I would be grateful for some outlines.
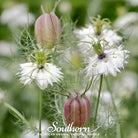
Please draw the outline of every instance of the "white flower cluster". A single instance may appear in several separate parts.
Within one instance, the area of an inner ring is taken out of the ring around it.
[[[91,24],[86,27],[79,29],[75,30],[74,32],[79,40],[78,46],[83,56],[84,61],[87,65],[85,69],[85,70],[87,77],[91,77],[94,75],[99,75],[103,74],[106,75],[110,74],[114,76],[116,76],[117,72],[120,72],[120,68],[124,68],[124,63],[127,63],[126,59],[128,56],[129,51],[123,49],[123,45],[121,44],[122,40],[122,37],[117,34],[114,30],[110,29],[106,26],[108,25],[103,25],[100,33],[98,34],[96,34],[96,30],[94,25],[92,24]]]
[[[110,75],[116,76],[118,71],[119,73],[121,68],[124,68],[124,64],[128,62],[125,60],[129,57],[128,56],[129,51],[125,50],[122,44],[122,37],[117,34],[114,30],[112,30],[107,20],[102,19],[98,17],[97,19],[95,18],[92,22],[92,24],[90,24],[86,27],[80,29],[76,29],[74,32],[79,40],[78,46],[80,50],[85,63],[86,63],[85,72],[86,72],[86,76],[90,78],[93,76],[97,76],[102,74],[105,75],[112,74]],[[35,63],[30,62],[30,63],[21,64],[20,67],[21,73],[20,71],[21,78],[21,82],[25,84],[29,84],[34,80],[38,86],[42,89],[45,89],[48,85],[48,84],[52,85],[54,82],[58,82],[62,77],[62,73],[60,71],[56,66],[51,63],[47,63],[44,57],[40,57],[42,56],[41,53],[39,58],[38,56]],[[40,60],[38,59],[43,59],[44,58],[44,61],[38,61]],[[39,66],[39,62],[41,65],[41,62],[44,64]]]

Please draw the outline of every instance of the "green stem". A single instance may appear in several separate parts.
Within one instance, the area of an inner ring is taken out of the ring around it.
[[[11,105],[5,102],[4,104],[7,108],[15,113],[28,127],[29,125],[29,124],[22,114],[16,109]]]
[[[55,12],[56,9],[61,0],[57,0],[54,6],[53,12]]]
[[[59,94],[63,96],[65,96],[69,98],[69,95],[65,94],[62,93],[56,90],[51,90],[54,92]]]
[[[41,132],[42,134],[41,129],[41,125],[42,113],[42,109],[43,95],[43,91],[41,89],[40,93],[40,97],[39,106],[39,138],[41,138]]]
[[[106,80],[105,78],[106,82],[107,89],[110,93],[111,94],[111,98],[114,110],[116,114],[117,118],[116,130],[117,132],[117,138],[123,138],[122,130],[119,122],[119,116],[116,105],[115,104],[114,98],[112,93],[113,93],[111,88],[110,87],[109,83],[108,82],[107,77]]]
[[[57,84],[59,87],[65,91],[67,91],[69,94],[70,92],[59,84]]]
[[[97,115],[99,104],[101,91],[103,78],[103,73],[100,77],[100,84],[98,93],[98,97],[97,101],[95,114],[94,119],[94,128],[96,124]]]
[[[76,93],[78,91],[79,81],[79,70],[77,70],[77,71],[76,75],[77,73],[76,78]]]
[[[44,15],[46,13],[43,7],[43,5],[41,5],[41,10]]]
[[[87,83],[85,90],[81,95],[82,96],[86,94],[86,93],[90,88],[92,84],[93,78],[93,76],[89,84]]]

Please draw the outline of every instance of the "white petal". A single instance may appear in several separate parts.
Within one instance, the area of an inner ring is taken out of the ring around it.
[[[47,63],[45,64],[43,69],[39,69],[35,63],[31,63],[32,62],[28,63],[25,63],[20,65],[20,68],[21,72],[19,73],[21,76],[20,81],[26,85],[26,84],[30,84],[32,81],[33,79],[36,83],[40,88],[40,89],[44,89],[47,88],[48,84],[53,85],[54,82],[58,82],[61,78],[62,80],[62,75],[63,75],[59,68],[58,68],[54,65],[50,63]]]

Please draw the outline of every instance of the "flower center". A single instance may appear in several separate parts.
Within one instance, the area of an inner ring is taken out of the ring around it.
[[[103,55],[104,52],[103,51],[102,47],[100,43],[100,39],[98,42],[93,44],[92,47],[93,45],[94,50],[99,56]]]
[[[41,69],[39,70],[44,69],[44,66],[39,67],[38,65],[38,69]]]
[[[102,55],[98,55],[98,59],[100,59],[100,60],[106,57],[106,54],[104,52]]]
[[[100,16],[96,17],[98,18],[95,17],[91,19],[91,23],[95,26],[95,35],[99,36],[100,35],[101,35],[103,27],[103,25],[109,26],[110,22],[109,20],[105,18],[103,19],[102,20]]]
[[[45,62],[46,64],[46,56],[44,52],[42,51],[43,52],[38,51],[40,52],[36,53],[35,57],[36,63],[39,69],[43,69],[44,67]]]

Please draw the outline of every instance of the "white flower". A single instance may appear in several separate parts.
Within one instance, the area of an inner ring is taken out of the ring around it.
[[[112,86],[115,93],[116,91],[116,96],[119,98],[125,98],[123,97],[128,98],[130,98],[137,89],[137,73],[132,72],[128,71],[126,72],[124,72],[120,78],[119,80],[115,81],[113,85]]]
[[[21,72],[19,73],[21,76],[20,80],[24,85],[29,84],[34,80],[36,83],[40,88],[41,89],[45,89],[48,85],[48,84],[52,85],[54,82],[58,82],[62,77],[62,73],[59,68],[58,68],[54,65],[51,63],[45,63],[44,67],[40,69],[41,68],[38,68],[37,64],[30,62],[28,63],[20,64],[20,68]]]
[[[100,94],[101,99],[104,103],[108,103],[108,104],[112,103],[111,99],[111,95],[110,92],[106,91],[101,92],[101,96]]]
[[[60,4],[58,7],[60,12],[66,14],[70,13],[72,11],[72,7],[70,2],[66,1],[64,1],[61,3]]]
[[[126,14],[121,16],[118,18],[117,19],[114,23],[114,26],[117,28],[127,27],[127,25],[135,23],[138,21],[138,13],[136,12],[130,12]]]
[[[112,74],[110,75],[116,76],[117,72],[120,72],[120,69],[123,68],[124,68],[124,63],[128,63],[126,61],[127,56],[128,57],[127,53],[130,53],[126,50],[123,50],[122,46],[117,47],[119,48],[114,48],[108,49],[104,51],[104,57],[100,57],[96,54],[88,59],[88,64],[85,69],[86,73],[86,74],[88,77],[92,77],[92,75],[104,74],[105,75]]]
[[[138,6],[138,0],[125,0],[127,1],[133,6]]]
[[[77,37],[80,41],[78,44],[78,46],[79,46],[82,53],[88,55],[93,52],[90,50],[93,49],[92,44],[89,43],[96,42],[100,39],[101,39],[101,44],[106,42],[107,44],[108,42],[108,46],[112,46],[118,44],[122,39],[122,37],[118,36],[116,32],[110,29],[106,29],[106,27],[103,27],[103,29],[100,35],[96,35],[95,33],[95,29],[93,25],[89,25],[86,27],[84,27],[80,29],[75,30],[74,33],[75,33]]]
[[[7,68],[1,67],[0,68],[0,80],[3,81],[10,82],[12,78],[12,74]]]
[[[17,52],[17,45],[11,42],[1,41],[0,42],[0,55],[5,56],[11,56]]]
[[[1,23],[6,24],[8,24],[11,28],[14,27],[19,26],[23,26],[27,24],[29,24],[29,25],[33,23],[35,18],[33,14],[29,13],[28,14],[27,7],[25,4],[20,4],[18,5],[17,5],[3,11],[1,15]]]
[[[116,119],[114,116],[116,116],[112,113],[114,112],[109,108],[111,106],[107,105],[106,105],[102,103],[100,103],[100,106],[98,110],[98,115],[97,119],[100,126],[102,124],[104,127],[109,128],[113,127],[115,123]]]
[[[116,32],[112,30],[104,29],[103,32],[102,36],[104,40],[105,39],[108,43],[109,41],[109,45],[115,45],[122,40],[122,37],[118,35],[117,34]]]
[[[126,14],[122,16],[121,16],[118,18],[117,19],[114,23],[115,28],[122,29],[122,30],[124,33],[125,34],[130,36],[130,35],[137,38],[138,36],[138,24],[137,26],[138,18],[138,13],[136,12],[130,12]]]
[[[48,127],[50,127],[47,121],[43,120],[42,120],[41,124],[42,123],[41,129],[42,127],[42,136],[41,134],[42,138],[48,138],[49,132],[47,130]],[[23,138],[38,138],[38,134],[35,135],[33,132],[28,132],[28,130],[24,130],[20,137]],[[34,125],[38,130],[39,126],[39,121],[35,121],[37,122],[34,122]]]

